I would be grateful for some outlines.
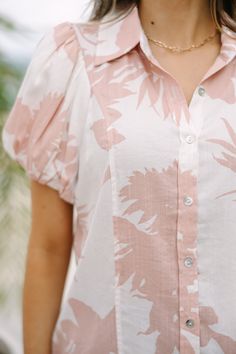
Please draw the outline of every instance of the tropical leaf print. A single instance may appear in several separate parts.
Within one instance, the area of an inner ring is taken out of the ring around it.
[[[132,280],[132,296],[146,299],[153,303],[150,313],[150,321],[149,326],[146,331],[137,333],[137,335],[148,335],[158,330],[160,333],[156,341],[157,354],[172,354],[178,341],[178,328],[179,324],[178,315],[178,305],[177,280],[177,267],[170,266],[173,270],[172,275],[167,281],[166,266],[161,262],[160,255],[161,239],[155,235],[153,236],[139,230],[130,222],[124,218],[114,217],[114,222],[119,232],[119,242],[116,246],[116,254],[115,252],[118,280],[117,286],[122,286],[131,276]],[[160,287],[161,291],[158,294]],[[168,251],[163,250],[164,253]]]
[[[168,225],[173,222],[173,212],[177,207],[176,203],[177,197],[177,189],[172,187],[177,185],[177,161],[175,160],[172,165],[160,172],[153,168],[149,171],[146,167],[144,173],[140,171],[134,171],[133,175],[129,176],[128,181],[129,183],[121,189],[119,195],[122,202],[132,201],[131,203],[124,212],[123,215],[129,215],[140,210],[143,213],[139,221],[139,224],[146,223],[152,219],[151,225],[146,227],[148,232],[161,235],[167,232]],[[170,225],[169,231],[172,235],[173,230]]]
[[[106,118],[108,119],[103,118],[96,121],[92,124],[91,129],[93,131],[97,144],[103,149],[109,151],[112,147],[112,146],[117,144],[124,140],[125,138],[123,135],[119,134],[119,133],[115,128],[111,128],[112,123],[119,117],[120,117],[120,114],[117,114],[117,112],[111,109],[110,109],[106,111],[109,112],[111,116],[111,117],[114,116],[114,118]]]
[[[220,99],[230,104],[232,104],[236,103],[236,94],[234,81],[233,77],[234,65],[233,66],[229,64],[220,72],[220,77],[221,83],[219,86],[217,83],[213,83],[214,78],[213,78],[209,81],[205,81],[204,85],[208,94],[210,98],[215,99]]]
[[[141,104],[145,96],[148,95],[151,107],[156,111],[156,103],[160,98],[162,106],[162,115],[164,120],[169,115],[170,111],[175,112],[174,116],[177,124],[179,125],[182,113],[184,112],[186,117],[188,117],[188,111],[181,105],[177,99],[170,104],[166,97],[172,95],[171,91],[177,88],[170,88],[167,78],[160,75],[156,75],[150,70],[147,72],[146,64],[140,61],[136,50],[134,50],[128,55],[132,56],[132,65],[128,64],[121,59],[116,62],[109,63],[103,67],[93,68],[93,72],[89,72],[93,88],[99,98],[104,117],[95,121],[91,127],[98,145],[103,149],[110,150],[112,146],[121,142],[126,138],[115,129],[110,127],[114,122],[122,116],[119,106],[120,101],[127,98],[132,95],[137,95],[137,104],[135,109],[137,110]],[[173,97],[176,97],[176,93],[173,92]]]
[[[132,283],[131,291],[133,296],[144,298],[152,303],[149,327],[143,332],[139,332],[138,335],[147,335],[157,331],[159,332],[156,342],[156,354],[172,354],[179,340],[178,335],[179,322],[178,311],[178,266],[176,260],[176,238],[174,237],[176,228],[176,218],[175,213],[177,206],[177,180],[177,161],[174,161],[172,165],[160,172],[155,169],[145,169],[144,173],[140,171],[134,171],[132,175],[128,179],[128,184],[121,189],[119,195],[122,202],[130,201],[130,204],[123,213],[123,216],[129,216],[134,213],[142,211],[140,219],[136,225],[128,220],[124,217],[113,217],[117,232],[117,242],[115,251],[118,280],[118,286],[122,286],[130,277]],[[167,263],[163,261],[163,256],[160,256],[160,249],[162,254],[167,256],[169,273],[167,270]],[[145,231],[139,227],[142,223],[145,227]]]
[[[74,298],[70,298],[68,301],[72,309],[75,318],[75,322],[71,320],[61,320],[61,329],[55,333],[54,348],[53,354],[60,354],[69,353],[71,354],[86,353],[107,354],[112,353],[117,354],[116,338],[115,334],[115,312],[114,308],[102,319],[91,307],[80,301]]]
[[[226,141],[222,139],[215,139],[217,138],[208,139],[208,141],[212,142],[219,145],[223,147],[227,152],[222,151],[222,154],[223,158],[215,157],[217,156],[213,155],[214,159],[220,164],[225,167],[231,170],[235,173],[236,173],[236,133],[234,130],[225,118],[222,118],[223,121],[228,133],[231,140],[231,142]],[[227,192],[218,196],[217,198],[236,193],[236,189]]]
[[[179,126],[182,117],[186,119],[188,123],[190,118],[190,113],[185,99],[182,94],[179,90],[179,87],[171,82],[172,78],[167,75],[157,66],[150,61],[143,52],[139,45],[138,50],[139,54],[145,68],[145,70],[138,88],[138,96],[137,109],[141,105],[146,95],[148,97],[150,102],[150,106],[164,119],[170,118],[174,120],[177,126]],[[157,108],[157,102],[159,102],[161,107],[160,112]]]
[[[144,77],[139,87],[139,90],[137,106],[138,109],[147,94],[150,102],[150,106],[158,113],[158,111],[156,107],[156,103],[160,100],[161,106],[161,115],[165,120],[169,117],[175,120],[177,126],[179,126],[181,118],[183,114],[188,122],[190,117],[186,104],[185,106],[179,99],[179,94],[178,89],[174,86],[169,84],[169,78],[163,76],[152,71],[148,71],[142,76]],[[178,97],[175,100],[174,97]],[[171,100],[168,98],[171,97]]]
[[[156,80],[152,80],[152,73],[147,73],[147,76],[143,79],[139,89],[139,93],[137,107],[138,108],[142,102],[146,94],[148,95],[151,105],[155,110],[155,105],[158,100],[160,96],[161,90],[161,81],[159,78]],[[165,116],[169,113],[168,105],[163,105],[163,109],[164,115]]]
[[[60,139],[58,132],[62,131],[64,125],[67,112],[59,112],[58,109],[65,96],[55,93],[46,94],[39,103],[37,108],[33,109],[28,105],[23,102],[21,98],[17,98],[13,108],[9,116],[16,116],[16,119],[9,119],[6,128],[8,134],[14,135],[17,130],[17,139],[14,144],[15,153],[20,155],[21,154],[22,158],[27,154],[28,144],[30,144],[30,148],[34,149],[35,145],[44,143],[46,146],[40,146],[42,151],[50,146],[52,150],[55,149]],[[47,153],[41,156],[38,160],[34,159],[34,163],[37,165],[34,167],[40,171],[46,163],[48,158]],[[27,124],[21,125],[21,120],[23,116]],[[58,114],[58,119],[53,119],[51,118]],[[17,120],[17,116],[21,118]],[[50,127],[50,129],[44,129]]]
[[[138,78],[144,71],[137,58],[137,65],[120,64],[120,62],[114,63],[103,68],[94,69],[90,74],[91,82],[94,89],[97,93],[97,96],[100,100],[100,105],[105,116],[95,121],[91,127],[98,145],[103,149],[110,150],[112,146],[121,142],[126,138],[114,128],[111,128],[112,123],[114,122],[122,116],[117,104],[120,100],[134,94],[134,91],[130,89],[130,82]]]
[[[213,330],[212,327],[214,324],[218,323],[218,319],[212,307],[202,306],[200,308],[200,314],[202,321],[202,325],[203,327],[201,333],[201,346],[203,347],[207,345],[211,339],[214,339],[218,344],[221,348],[224,353],[227,354],[232,354],[236,353],[236,341],[234,340],[230,337]]]
[[[108,64],[101,68],[93,69],[92,78],[92,84],[94,89],[98,92],[104,103],[104,108],[109,107],[117,103],[122,99],[134,94],[134,90],[136,87],[134,85],[134,89],[130,88],[130,83],[138,78],[144,74],[144,69],[138,60],[138,59],[134,53],[133,57],[134,62],[132,64],[122,63],[118,61],[111,64]],[[112,107],[116,112],[120,117],[120,112],[113,107]]]
[[[236,47],[235,46],[235,42],[230,43],[230,42],[228,43],[224,43],[224,46],[223,44],[222,49],[220,54],[220,58],[225,62],[226,62],[230,59],[232,51],[233,52],[235,52]],[[226,35],[224,34],[223,34],[224,36]]]
[[[188,300],[184,302],[184,309],[185,313],[195,312],[198,305],[198,298],[197,275],[194,279],[187,273],[182,279],[180,290],[178,282],[177,242],[176,215],[177,206],[176,204],[177,196],[175,188],[177,188],[177,160],[172,165],[160,172],[154,169],[145,169],[145,173],[136,170],[128,179],[129,183],[122,188],[119,195],[123,203],[130,201],[130,205],[126,208],[121,217],[113,216],[117,239],[115,247],[115,256],[116,270],[118,282],[117,286],[121,286],[130,280],[132,296],[149,300],[152,304],[149,316],[149,327],[144,331],[140,331],[136,335],[149,335],[156,331],[160,332],[156,340],[156,354],[172,354],[179,343],[179,307],[178,296]],[[184,248],[191,249],[195,246],[190,235],[195,239],[197,222],[192,218],[188,226],[184,222],[179,223],[179,231],[183,237],[178,242],[184,242]],[[235,344],[230,337],[221,335],[213,330],[209,331],[209,320],[203,316],[202,330],[211,338],[215,339],[222,348],[227,345],[233,348]],[[196,177],[189,171],[182,171],[181,179],[187,190],[192,186],[196,186]],[[194,354],[195,351],[188,339],[181,333],[181,340],[188,349],[188,353]],[[125,218],[141,211],[142,213],[139,220],[136,224]],[[203,314],[205,309],[214,315],[217,321],[214,309],[210,307],[202,308]],[[184,328],[192,334],[198,335],[198,330],[194,328]],[[193,260],[197,259],[194,253]],[[141,224],[147,227],[141,228]]]
[[[25,134],[27,138],[32,127],[32,123],[36,123],[40,126],[44,125],[42,123],[54,114],[58,106],[62,101],[64,97],[63,95],[49,93],[48,95],[45,95],[41,101],[39,101],[37,105],[38,107],[33,109],[29,104],[23,102],[23,100],[21,97],[17,97],[14,105],[10,113],[10,116],[23,116],[29,124],[22,127],[28,129]],[[11,134],[15,133],[15,130],[19,128],[18,124],[22,125],[21,120],[16,118],[15,120],[9,119],[7,123],[7,133]],[[35,122],[36,115],[39,119],[39,122]]]
[[[57,52],[60,48],[63,48],[67,54],[68,58],[72,61],[73,64],[75,64],[78,57],[78,53],[80,49],[78,45],[77,44],[77,38],[73,27],[70,23],[68,26],[68,22],[63,22],[65,23],[61,23],[54,27],[54,39],[56,44],[56,48]],[[66,43],[67,41],[67,45],[63,45]]]

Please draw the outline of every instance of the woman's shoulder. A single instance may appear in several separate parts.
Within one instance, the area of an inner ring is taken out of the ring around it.
[[[63,51],[71,61],[74,62],[78,59],[78,53],[83,49],[90,49],[91,45],[95,44],[95,40],[98,26],[98,24],[91,24],[88,22],[78,22],[64,21],[52,25],[44,31],[35,46],[35,49],[32,55],[33,60],[39,57],[41,58],[47,54],[51,55],[52,54],[62,56]]]
[[[77,58],[80,51],[84,51],[89,52],[95,48],[99,23],[93,23],[89,21],[85,22],[81,22],[63,21],[65,22],[60,22],[52,26],[46,31],[42,37],[40,42],[44,42],[45,48],[47,47],[54,46],[55,49],[59,51],[65,51],[70,59],[74,62]]]
[[[35,54],[42,55],[48,53],[53,53],[57,55],[61,56],[63,52],[73,63],[77,58],[80,47],[75,24],[67,21],[68,22],[61,22],[51,26],[51,27],[44,32],[36,46]]]
[[[12,159],[17,161],[26,171],[31,178],[58,190],[62,197],[71,203],[73,199],[73,187],[77,171],[79,147],[85,122],[90,88],[86,70],[83,70],[83,62],[78,33],[79,27],[70,22],[64,22],[50,27],[39,40],[34,51],[2,131],[3,147]]]

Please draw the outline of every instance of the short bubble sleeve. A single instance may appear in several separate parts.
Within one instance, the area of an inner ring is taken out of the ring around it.
[[[74,24],[67,22],[63,22],[49,29],[42,37],[37,45],[27,69],[16,98],[3,128],[2,137],[4,150],[23,167],[30,178],[58,190],[61,198],[73,204],[75,183],[78,176],[79,160],[79,144],[81,139],[82,127],[85,115],[86,103],[82,95],[88,84],[83,68],[83,59]]]

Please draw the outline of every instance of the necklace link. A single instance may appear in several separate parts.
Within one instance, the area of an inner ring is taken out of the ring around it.
[[[178,53],[182,52],[191,51],[194,49],[201,47],[205,44],[213,39],[217,34],[219,30],[216,28],[215,32],[203,40],[201,43],[197,44],[193,44],[190,46],[186,48],[179,47],[173,46],[169,46],[165,43],[159,40],[154,39],[149,36],[146,32],[144,32],[147,38],[154,44],[162,48],[167,49],[173,52],[178,52]]]

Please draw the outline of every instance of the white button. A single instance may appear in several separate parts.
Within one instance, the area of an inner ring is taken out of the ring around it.
[[[186,135],[186,141],[189,145],[190,144],[194,141],[194,137],[192,135],[188,135],[187,137]]]
[[[188,328],[190,328],[194,327],[194,320],[192,319],[188,319],[185,323]]]
[[[201,87],[199,87],[198,92],[198,93],[200,96],[204,96],[205,92],[205,88]]]
[[[193,265],[193,259],[190,257],[186,257],[184,261],[184,265],[189,268]]]
[[[187,207],[188,206],[192,205],[193,201],[193,199],[191,197],[187,196],[185,196],[184,199],[184,203]]]

